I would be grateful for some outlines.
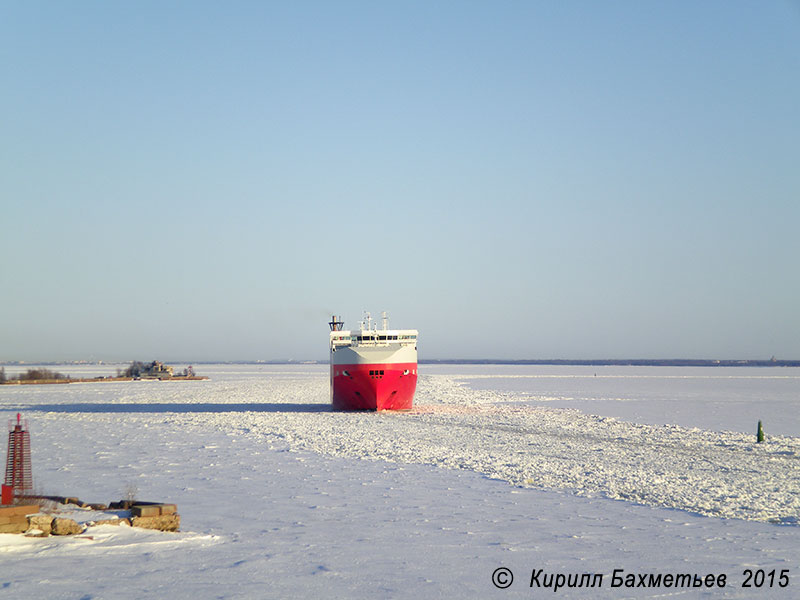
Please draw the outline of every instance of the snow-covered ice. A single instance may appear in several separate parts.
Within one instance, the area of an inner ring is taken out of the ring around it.
[[[140,382],[0,387],[0,417],[12,418],[19,409],[30,422],[35,484],[42,493],[74,495],[88,501],[110,501],[137,487],[141,499],[177,503],[182,517],[182,532],[173,534],[107,526],[94,527],[81,537],[36,539],[0,534],[0,593],[6,597],[99,598],[426,597],[529,597],[553,591],[529,587],[531,573],[604,573],[603,588],[560,589],[565,597],[656,597],[678,592],[694,598],[698,590],[610,588],[612,572],[726,574],[728,586],[708,592],[715,597],[796,597],[800,581],[800,433],[770,434],[770,422],[789,427],[800,406],[800,373],[793,369],[702,371],[672,368],[652,373],[630,368],[589,375],[584,368],[423,366],[414,410],[408,413],[334,413],[329,410],[327,367],[217,365],[197,369],[213,378],[204,382]],[[755,422],[736,428],[738,417],[719,408],[729,397],[733,413],[750,394],[767,426],[767,443],[755,444]],[[790,587],[741,588],[746,569],[788,570]],[[490,576],[501,565],[516,574],[511,588],[495,589]],[[636,419],[629,406],[646,407],[647,419]],[[674,405],[682,406],[678,419],[670,419]],[[691,426],[711,420],[721,426]]]

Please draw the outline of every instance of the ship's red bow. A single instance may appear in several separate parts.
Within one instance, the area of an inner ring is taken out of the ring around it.
[[[406,410],[411,409],[417,381],[417,363],[395,363],[391,364],[353,364],[331,365],[331,391],[333,410]]]

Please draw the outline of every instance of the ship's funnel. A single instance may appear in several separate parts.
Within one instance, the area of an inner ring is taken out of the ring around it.
[[[331,331],[342,331],[344,323],[341,316],[337,316],[333,315],[329,324]]]

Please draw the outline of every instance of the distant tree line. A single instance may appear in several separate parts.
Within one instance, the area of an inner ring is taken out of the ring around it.
[[[144,363],[140,361],[133,361],[125,370],[117,369],[117,376],[134,378],[149,377],[170,378],[174,376],[173,367],[164,364],[159,361],[153,361],[149,363]],[[178,375],[187,376],[194,376],[193,368],[190,366]]]
[[[117,377],[131,377],[135,378],[140,377],[144,374],[148,373],[150,365],[139,361],[133,361],[125,370],[117,369]]]
[[[4,368],[0,366],[0,383],[5,383],[11,381],[53,380],[69,379],[69,376],[43,368],[37,368],[29,369],[25,372],[12,377],[7,377]]]

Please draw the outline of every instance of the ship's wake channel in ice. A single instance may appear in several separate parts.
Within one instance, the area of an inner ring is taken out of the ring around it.
[[[796,524],[800,515],[800,438],[775,437],[756,445],[754,435],[693,429],[670,425],[657,426],[637,424],[586,414],[576,410],[528,406],[513,402],[512,394],[469,389],[447,376],[421,377],[414,411],[399,413],[359,413],[296,410],[297,404],[324,402],[324,379],[317,378],[318,386],[305,386],[297,397],[284,397],[288,410],[243,412],[239,406],[235,415],[224,412],[182,412],[169,415],[183,427],[215,425],[236,435],[254,436],[276,449],[307,450],[331,456],[433,465],[446,468],[472,470],[517,486],[567,490],[586,497],[603,497],[684,510],[711,516]]]
[[[433,465],[446,468],[470,470],[523,487],[564,490],[581,496],[611,498],[654,506],[675,508],[705,515],[792,524],[800,524],[800,438],[773,436],[757,445],[754,434],[714,431],[670,425],[645,425],[585,413],[572,409],[532,406],[524,402],[528,398],[515,392],[472,389],[448,375],[421,376],[413,410],[408,412],[332,412],[328,400],[328,378],[324,372],[211,382],[198,386],[149,385],[99,388],[90,396],[80,385],[63,390],[12,390],[19,404],[9,403],[8,410],[38,411],[41,418],[62,419],[67,412],[74,419],[113,428],[120,419],[145,427],[156,422],[166,422],[201,435],[212,427],[233,436],[249,436],[276,450],[306,450],[329,456]]]

